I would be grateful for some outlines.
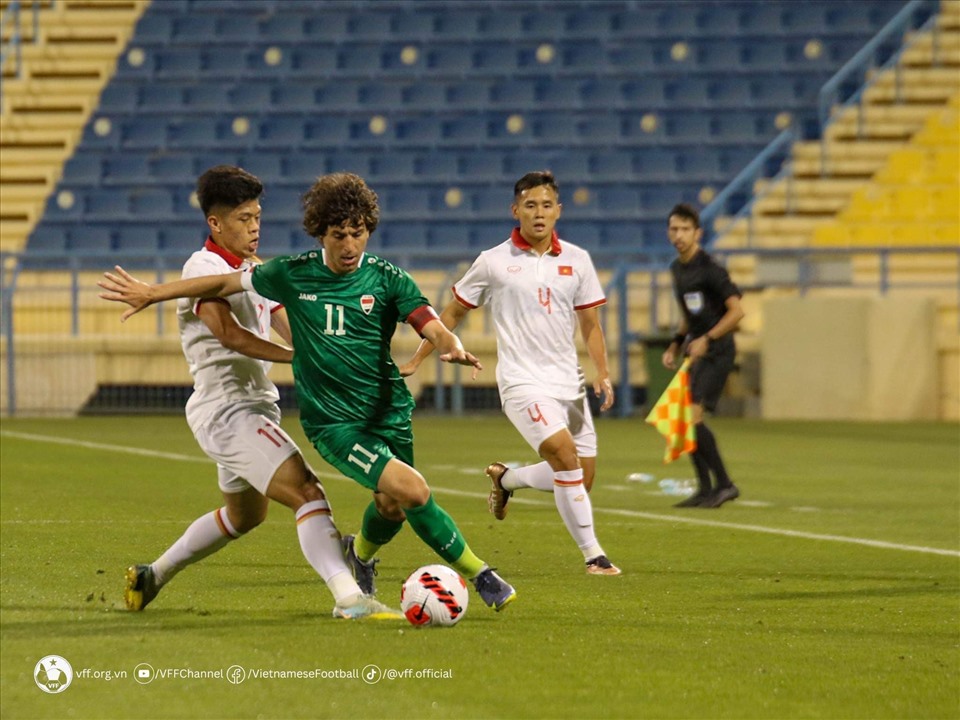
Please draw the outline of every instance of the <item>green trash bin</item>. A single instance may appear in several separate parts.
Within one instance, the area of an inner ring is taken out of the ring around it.
[[[646,399],[644,405],[644,414],[648,413],[672,380],[675,372],[665,367],[662,362],[662,356],[672,341],[672,336],[666,335],[641,336],[640,341],[644,348],[645,363],[647,372]]]

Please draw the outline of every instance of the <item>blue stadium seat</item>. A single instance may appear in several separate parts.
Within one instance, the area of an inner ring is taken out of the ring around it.
[[[168,124],[168,147],[175,149],[181,149],[219,147],[228,147],[231,133],[223,127],[221,121],[215,117],[199,116],[188,117],[182,116],[178,119],[171,120]]]
[[[138,87],[133,82],[122,80],[114,80],[105,86],[99,100],[98,109],[105,113],[127,113],[135,111],[139,102],[139,94]]]
[[[315,112],[318,108],[317,92],[317,84],[312,82],[306,83],[287,82],[274,85],[273,90],[272,102],[276,109],[282,112]]]
[[[256,147],[263,149],[292,149],[302,144],[305,139],[304,121],[298,116],[285,115],[266,116],[261,119],[256,141]]]
[[[263,42],[271,42],[299,43],[304,37],[304,21],[307,16],[297,13],[285,13],[281,12],[272,14],[259,20],[259,35]]]
[[[349,13],[324,8],[323,12],[312,13],[305,18],[303,25],[303,36],[314,42],[321,41],[339,42],[347,36]]]
[[[560,53],[561,65],[565,71],[578,72],[601,73],[606,70],[608,53],[603,45],[598,42],[587,41],[563,48]]]
[[[185,86],[182,93],[183,110],[190,112],[225,112],[231,105],[230,87],[219,83],[205,83]]]
[[[237,163],[242,168],[258,177],[265,183],[269,185],[284,178],[282,156],[275,152],[245,152],[238,158]]]
[[[537,84],[535,103],[539,108],[565,111],[583,109],[582,86],[592,81],[585,83],[580,83],[567,79],[552,77],[543,80]]]
[[[659,26],[660,9],[655,6],[641,6],[625,11],[617,12],[611,19],[612,37],[618,39],[651,39],[661,37],[661,32]]]
[[[164,182],[183,182],[192,181],[195,175],[193,154],[182,153],[164,153],[152,156],[148,161],[149,174],[153,179]]]
[[[350,16],[347,21],[346,35],[354,39],[363,40],[389,40],[392,33],[392,13],[385,10],[377,13],[367,12]]]
[[[641,206],[639,189],[623,185],[594,186],[598,209],[599,208],[605,216],[634,216],[639,213]]]
[[[403,88],[402,95],[403,104],[411,110],[417,112],[430,112],[444,108],[447,104],[447,90],[445,85],[435,82],[419,82],[412,85],[408,85]]]
[[[588,221],[566,220],[562,218],[556,228],[561,239],[574,244],[588,251],[593,251],[599,247],[601,240],[601,229],[599,224],[592,220]]]
[[[548,166],[560,183],[585,182],[590,178],[590,171],[589,156],[587,152],[581,149],[571,148],[570,150],[556,155],[548,161]]]
[[[142,184],[150,181],[151,177],[148,156],[145,152],[125,152],[125,153],[109,155],[104,159],[102,181],[104,185]]]
[[[273,93],[274,83],[270,81],[259,82],[251,80],[229,87],[227,93],[227,107],[240,112],[267,112],[273,104]]]
[[[459,110],[468,109],[486,109],[490,107],[490,99],[493,82],[488,80],[471,79],[448,83],[446,90],[446,106]]]
[[[90,252],[111,252],[113,248],[113,232],[109,225],[102,225],[85,223],[71,226],[67,232],[68,236],[67,250]]]
[[[580,139],[580,121],[577,116],[565,113],[549,113],[536,117],[533,121],[533,134],[541,143],[564,145],[577,143]]]
[[[134,225],[118,227],[116,233],[117,252],[123,257],[124,253],[156,253],[160,248],[159,227],[148,223],[138,223]]]
[[[503,41],[528,40],[524,25],[525,12],[512,6],[500,6],[496,12],[489,13],[481,17],[479,23],[479,30],[482,36],[499,38]]]
[[[743,108],[748,106],[752,103],[751,88],[746,79],[738,76],[734,76],[708,82],[706,86],[706,99],[708,104],[713,107],[724,108]]]
[[[456,40],[470,40],[479,38],[481,29],[480,23],[483,13],[479,11],[449,8],[438,15],[436,25],[437,36],[445,39]]]
[[[566,16],[561,12],[545,12],[531,8],[524,16],[522,25],[524,37],[528,39],[544,39],[552,41],[564,37]]]
[[[100,154],[95,152],[88,152],[84,153],[76,153],[68,159],[64,167],[63,182],[75,185],[95,185],[100,183],[103,176],[103,163]]]
[[[708,80],[703,76],[688,75],[668,80],[663,87],[665,106],[672,108],[702,108],[708,106],[710,102],[708,87]]]
[[[317,109],[327,112],[341,110],[352,110],[357,108],[359,87],[353,83],[343,81],[337,82],[325,83],[317,89],[316,96]]]
[[[612,14],[601,7],[591,7],[585,9],[573,11],[566,14],[564,21],[565,35],[577,38],[595,38],[606,39],[610,34],[613,28],[613,19]]]
[[[388,248],[400,247],[405,248],[427,247],[427,233],[426,224],[422,222],[398,221],[389,220],[378,227],[377,234],[383,247]]]
[[[491,134],[491,126],[493,121],[486,115],[474,115],[445,120],[442,124],[442,139],[444,143],[466,146],[484,143]]]
[[[674,185],[652,185],[644,187],[640,194],[640,200],[645,217],[659,217],[666,218],[671,209],[679,202],[685,199]]]
[[[601,245],[605,248],[620,250],[625,252],[639,250],[644,244],[644,233],[643,228],[639,223],[631,222],[608,222],[601,225],[602,234]],[[664,237],[666,223],[664,221]]]
[[[500,180],[504,174],[503,159],[500,153],[486,150],[470,151],[460,153],[455,165],[456,173],[461,176],[467,181],[483,181]]]
[[[448,222],[428,225],[427,230],[427,247],[447,249],[465,249],[469,246],[471,235],[469,226],[460,222],[452,223]]]
[[[509,215],[505,215],[503,219],[471,221],[468,226],[470,233],[470,247],[480,249],[488,249],[500,244],[508,239],[515,224],[511,219]]]
[[[647,76],[640,80],[624,82],[621,87],[622,105],[627,108],[634,108],[640,110],[649,110],[666,106],[665,91],[666,79],[654,76]]]
[[[664,133],[673,140],[696,144],[707,141],[711,135],[710,128],[711,116],[706,114],[680,113],[667,116],[663,123]]]
[[[149,112],[175,113],[182,111],[183,99],[183,91],[181,83],[158,83],[154,82],[141,88],[138,106]]]
[[[597,145],[616,143],[623,139],[623,121],[619,115],[606,114],[589,116],[583,118],[578,121],[578,132],[581,140]]]
[[[430,193],[426,187],[422,186],[405,187],[399,186],[381,186],[377,190],[380,200],[382,211],[385,217],[398,219],[407,218],[424,218],[429,216],[432,212]]]
[[[217,37],[216,30],[217,15],[213,14],[207,15],[195,13],[190,13],[185,15],[173,17],[173,22],[171,32],[171,41],[177,45],[187,45],[191,44],[202,45],[209,44],[213,38]]]
[[[327,172],[350,172],[365,177],[371,174],[372,162],[380,153],[366,153],[353,150],[346,152],[335,152],[326,154],[326,164]],[[311,179],[320,173],[312,172]]]
[[[495,218],[502,217],[506,219],[510,218],[510,207],[512,203],[512,189],[505,186],[489,187],[481,186],[475,188],[472,193],[472,209],[477,216],[488,218]]]
[[[617,108],[623,106],[623,85],[620,80],[599,78],[586,81],[580,85],[580,105],[587,109],[595,112],[601,111],[605,108]]]
[[[509,75],[517,71],[518,65],[518,54],[516,49],[510,45],[505,46],[500,43],[490,43],[476,49],[473,55],[473,67],[477,72],[487,75]]]
[[[116,188],[114,189],[91,189],[84,195],[82,213],[85,218],[103,220],[125,219],[129,217],[130,209],[129,198],[126,189]]]
[[[661,10],[656,21],[659,34],[679,38],[687,38],[698,34],[697,15],[693,6],[683,3],[672,3]]]
[[[720,39],[699,43],[695,46],[692,53],[695,59],[695,64],[704,70],[714,73],[721,73],[740,68],[743,64],[760,64],[751,62],[752,55],[745,58],[739,44],[725,39]],[[757,52],[756,47],[762,44],[758,41],[752,41],[746,46],[750,53]]]
[[[589,170],[596,181],[625,181],[633,177],[632,158],[630,154],[619,150],[594,152],[590,155]]]
[[[404,103],[403,94],[404,88],[402,84],[394,82],[371,82],[361,85],[354,99],[356,105],[374,110],[390,111],[401,108]]]
[[[437,19],[434,13],[415,8],[397,13],[393,16],[390,31],[392,35],[399,39],[415,41],[423,41],[435,36]]]
[[[740,17],[740,26],[741,34],[762,37],[780,36],[783,32],[781,21],[782,5],[773,3],[751,3],[744,8]]]
[[[344,167],[328,168],[328,153],[315,151],[298,151],[282,157],[282,175],[290,179],[312,179],[329,171],[341,171],[349,169]],[[364,164],[361,176],[369,169]],[[353,160],[357,159],[351,154]]]
[[[531,79],[511,78],[504,78],[493,83],[490,89],[490,105],[501,107],[506,106],[519,109],[531,107],[537,92],[537,82]]]
[[[383,64],[381,57],[381,52],[378,46],[362,45],[347,45],[339,49],[337,64],[338,70],[349,75],[357,75],[374,77],[381,71]]]
[[[742,112],[728,112],[714,116],[710,122],[710,135],[727,144],[735,144],[745,142],[755,142],[772,139],[774,135],[773,130],[772,119],[768,117],[769,113],[753,113],[746,111]]]
[[[234,14],[225,13],[217,16],[215,25],[214,36],[218,43],[232,43],[254,42],[258,40],[260,31],[256,16],[250,10]]]
[[[161,149],[166,147],[168,134],[167,121],[162,118],[144,116],[140,115],[125,122],[119,127],[119,142],[121,147],[125,149]]]
[[[433,74],[446,75],[465,76],[472,72],[473,68],[472,48],[468,45],[459,44],[435,47],[426,52],[426,66]]]
[[[437,148],[433,148],[419,156],[415,164],[415,172],[419,178],[434,180],[446,180],[455,178],[464,174],[458,170],[458,156],[456,152]]]
[[[331,45],[300,45],[295,50],[288,48],[285,52],[285,57],[290,57],[290,67],[295,73],[296,78],[300,80],[311,79],[326,79],[336,72],[338,57],[336,47]]]
[[[658,182],[675,180],[677,176],[677,170],[676,157],[673,151],[665,148],[653,147],[634,152],[632,156],[633,174],[645,182]]]
[[[782,10],[780,26],[788,33],[795,35],[799,34],[816,35],[822,34],[827,28],[825,14],[825,8],[817,4],[802,3],[791,3]]]
[[[719,4],[702,7],[695,13],[695,35],[702,37],[735,37],[739,30],[741,8],[736,5]]]
[[[610,68],[614,72],[633,75],[652,72],[657,66],[657,62],[654,56],[654,45],[645,43],[632,43],[619,47],[614,47],[609,50],[606,58]]]
[[[708,148],[698,148],[679,153],[676,159],[677,175],[691,181],[711,182],[723,179],[724,175],[720,169],[719,155]]]
[[[45,220],[37,225],[30,234],[25,248],[28,253],[35,251],[50,253],[65,253],[67,246],[68,238],[66,226],[50,222]]]
[[[181,254],[184,258],[201,249],[209,231],[205,223],[199,222],[164,223],[158,231],[161,248],[166,251]]]
[[[138,188],[131,191],[129,195],[130,209],[131,214],[138,219],[155,220],[162,220],[169,219],[174,213],[174,200],[169,190],[163,188],[142,189]]]
[[[390,153],[379,154],[372,159],[370,170],[370,178],[377,181],[410,182],[414,180],[416,175],[415,166],[416,155],[411,152],[398,151]]]
[[[163,14],[147,10],[137,23],[134,34],[131,40],[131,45],[135,46],[150,45],[167,45],[171,37],[173,24],[173,15]]]
[[[272,221],[287,220],[299,221],[302,217],[301,197],[307,188],[287,187],[276,185],[265,188],[261,202],[265,216],[269,217]]]
[[[154,61],[154,73],[157,78],[175,80],[191,79],[196,78],[204,67],[203,50],[199,47],[193,47],[172,45],[161,48],[157,48],[153,55]]]

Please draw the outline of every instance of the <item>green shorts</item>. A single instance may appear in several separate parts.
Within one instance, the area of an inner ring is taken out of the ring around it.
[[[409,424],[405,427],[373,427],[363,424],[338,424],[322,431],[311,441],[322,457],[344,475],[353,479],[370,490],[377,491],[378,482],[386,465],[392,457],[413,467],[414,463],[413,438],[412,428]]]

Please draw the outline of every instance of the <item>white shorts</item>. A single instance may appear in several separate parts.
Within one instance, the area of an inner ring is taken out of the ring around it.
[[[293,440],[279,427],[280,412],[276,405],[268,403],[236,406],[227,409],[207,422],[192,428],[200,447],[209,457],[217,462],[219,486],[223,493],[232,494],[242,492],[252,486],[265,496],[271,479],[280,465],[293,455],[300,452]]]
[[[567,428],[573,437],[579,457],[597,457],[597,439],[591,413],[585,396],[577,400],[567,401],[531,395],[513,398],[505,402],[503,406],[504,413],[537,454],[544,440]]]

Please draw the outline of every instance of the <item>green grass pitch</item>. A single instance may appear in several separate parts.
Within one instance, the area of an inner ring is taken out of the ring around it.
[[[10,718],[954,718],[960,714],[960,452],[957,424],[797,423],[718,420],[711,422],[743,498],[718,510],[677,510],[654,483],[628,482],[631,472],[678,478],[693,477],[688,459],[662,466],[663,439],[640,421],[600,420],[599,474],[592,496],[600,541],[624,573],[621,577],[588,577],[548,495],[529,491],[516,497],[507,520],[498,523],[487,512],[482,468],[492,460],[532,462],[532,454],[501,415],[452,419],[420,415],[415,422],[419,466],[476,551],[516,586],[519,599],[500,615],[484,607],[474,592],[465,618],[456,628],[419,630],[397,623],[351,623],[330,618],[331,596],[300,555],[291,513],[277,504],[257,531],[180,574],[142,614],[122,609],[122,574],[128,564],[153,560],[199,515],[219,505],[214,467],[203,458],[181,417],[5,420],[2,426],[2,564],[0,716]],[[381,554],[378,595],[395,606],[406,574],[436,559],[407,528]],[[304,441],[306,454],[325,482],[340,530],[354,533],[369,495],[333,472]],[[55,696],[41,692],[32,679],[36,662],[50,654],[65,657],[78,674],[69,688]],[[139,663],[180,673],[140,685],[133,676]],[[236,665],[247,670],[243,683],[205,676]],[[371,664],[380,667],[383,679],[369,684],[357,675]],[[284,423],[298,441],[304,440],[294,417]]]

